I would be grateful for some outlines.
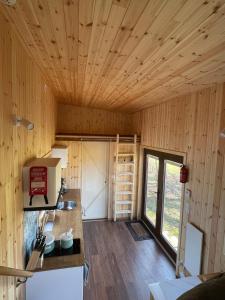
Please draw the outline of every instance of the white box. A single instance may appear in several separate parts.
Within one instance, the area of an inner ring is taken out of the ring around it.
[[[68,147],[63,145],[56,145],[52,147],[51,157],[56,158],[60,158],[61,160],[61,168],[67,168],[68,164]]]

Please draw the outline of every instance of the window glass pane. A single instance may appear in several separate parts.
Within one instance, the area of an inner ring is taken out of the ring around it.
[[[151,155],[147,155],[147,166],[146,181],[147,185],[146,189],[146,193],[145,198],[146,196],[145,202],[146,206],[145,207],[145,214],[146,216],[155,227],[156,223],[156,217],[157,201],[158,181],[159,162],[158,158]]]
[[[163,216],[163,220],[162,233],[164,237],[174,249],[177,252],[178,244],[180,219],[181,197],[182,185],[180,182],[180,164],[170,161],[165,161],[164,187],[164,197]]]

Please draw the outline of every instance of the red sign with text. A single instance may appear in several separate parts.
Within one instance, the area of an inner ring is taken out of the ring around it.
[[[39,195],[47,195],[47,167],[43,167],[38,166],[34,167],[31,167],[30,170],[30,190],[29,192],[30,196]]]

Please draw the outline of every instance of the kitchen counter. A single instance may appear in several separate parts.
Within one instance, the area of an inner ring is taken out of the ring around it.
[[[50,257],[44,258],[43,268],[36,271],[44,271],[56,269],[67,268],[71,267],[84,266],[84,245],[83,230],[82,221],[81,204],[80,189],[72,189],[63,195],[63,201],[70,200],[76,200],[77,205],[75,209],[70,211],[66,211],[56,210],[56,213],[54,223],[53,231],[52,231],[54,235],[56,240],[59,240],[60,235],[65,232],[72,228],[73,232],[74,238],[80,238],[80,254],[68,255],[69,256]]]

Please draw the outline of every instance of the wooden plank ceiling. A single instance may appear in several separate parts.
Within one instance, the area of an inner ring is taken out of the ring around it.
[[[0,4],[6,17],[13,25],[33,58],[44,73],[49,84],[58,98],[62,102],[78,105],[125,111],[137,111],[169,98],[202,88],[212,83],[225,80],[225,0],[88,0],[17,0],[17,4],[13,8]]]

